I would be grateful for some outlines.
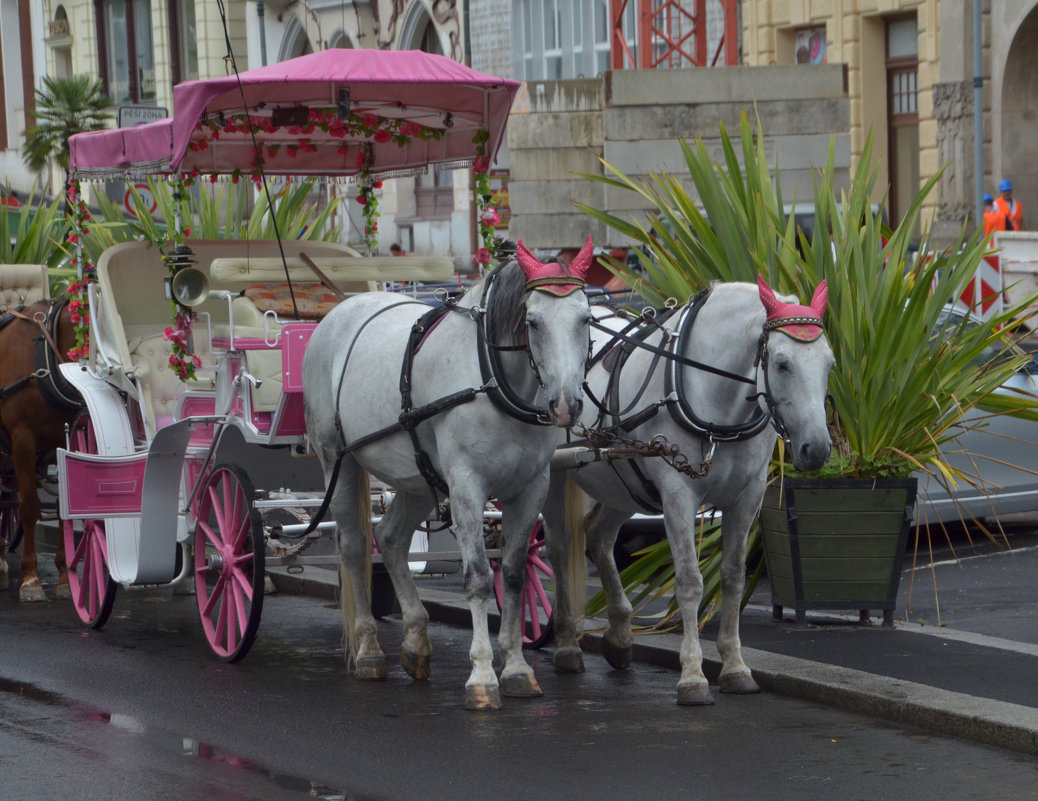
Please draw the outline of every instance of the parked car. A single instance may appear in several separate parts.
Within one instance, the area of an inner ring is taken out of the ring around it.
[[[965,415],[962,433],[944,447],[948,464],[968,475],[981,477],[980,487],[961,480],[949,492],[933,477],[919,474],[919,499],[917,505],[917,521],[923,523],[1000,516],[1016,513],[1038,511],[1038,422],[1006,415],[992,415],[975,408]],[[1038,358],[1033,356],[998,392],[1008,395],[1018,393],[1038,399]],[[946,306],[944,325],[952,327],[971,317],[969,311],[960,305]],[[994,346],[977,358],[982,363],[1020,353],[1017,346],[1007,343],[1001,351]]]

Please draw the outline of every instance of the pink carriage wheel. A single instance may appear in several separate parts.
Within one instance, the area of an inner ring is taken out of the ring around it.
[[[554,639],[554,622],[552,605],[545,583],[553,578],[553,572],[550,566],[541,556],[545,541],[545,537],[542,524],[538,522],[531,533],[527,554],[526,569],[526,579],[523,591],[521,615],[523,645],[536,650],[548,644]],[[491,564],[494,576],[494,586],[499,611],[502,607],[504,594],[500,563],[499,559],[492,559]]]
[[[245,472],[235,465],[225,464],[216,467],[204,480],[197,505],[194,548],[194,570],[197,602],[204,633],[214,653],[227,663],[243,659],[254,642],[262,610],[264,578],[264,542],[260,515],[252,504],[254,489]]]
[[[112,611],[117,585],[110,576],[105,525],[103,519],[86,519],[82,520],[64,520],[62,524],[70,590],[75,610],[82,621],[92,628],[99,629],[104,625]],[[70,449],[75,452],[94,454],[98,452],[94,427],[88,413],[82,413],[73,424],[69,436]]]

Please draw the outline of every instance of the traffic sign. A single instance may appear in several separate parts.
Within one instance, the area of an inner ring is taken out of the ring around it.
[[[162,119],[168,117],[168,110],[163,107],[139,105],[119,105],[117,115],[117,124],[119,128],[130,127]]]

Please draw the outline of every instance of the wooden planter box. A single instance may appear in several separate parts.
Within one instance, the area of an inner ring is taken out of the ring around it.
[[[760,515],[767,570],[772,591],[773,617],[781,621],[784,606],[794,609],[797,624],[804,625],[808,609],[858,609],[866,613],[873,608],[883,609],[883,624],[891,627],[916,494],[916,478],[900,479],[785,479],[767,487]]]

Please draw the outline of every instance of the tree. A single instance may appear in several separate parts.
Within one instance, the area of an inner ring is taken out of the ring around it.
[[[70,161],[68,139],[73,134],[105,128],[112,115],[109,110],[112,101],[104,94],[101,81],[84,75],[62,77],[43,77],[44,88],[35,90],[36,109],[28,112],[35,122],[26,129],[23,157],[28,167],[35,172],[42,170],[52,158],[65,171],[67,180]]]

